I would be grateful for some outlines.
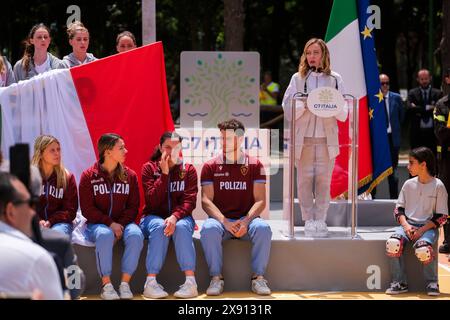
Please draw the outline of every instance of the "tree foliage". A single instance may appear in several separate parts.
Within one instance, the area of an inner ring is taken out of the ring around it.
[[[285,0],[156,0],[156,27],[157,39],[164,42],[166,65],[168,78],[178,81],[179,65],[179,56],[182,51],[203,50],[225,50],[226,32],[224,25],[224,1],[243,2],[245,19],[243,26],[243,49],[247,51],[258,51],[261,56],[261,70],[271,70],[275,80],[286,86],[292,73],[296,71],[300,55],[307,40],[312,37],[324,37],[333,0],[309,1]],[[0,50],[13,62],[21,58],[23,50],[21,43],[33,25],[42,21],[51,27],[53,39],[51,50],[60,58],[71,51],[65,31],[66,21],[69,15],[65,12],[69,5],[78,5],[81,10],[81,19],[90,30],[91,40],[89,51],[98,57],[104,57],[115,53],[115,37],[120,31],[129,30],[135,34],[139,44],[141,44],[141,2],[120,0],[60,0],[56,1],[6,0],[1,2],[0,19]],[[375,0],[371,2],[381,7],[381,29],[375,32],[380,71],[390,74],[393,89],[415,87],[415,72],[422,67],[431,68],[436,86],[440,86],[442,70],[441,50],[437,50],[441,41],[442,33],[443,0]],[[430,16],[434,19],[433,29],[429,30],[428,23]],[[434,7],[433,12],[429,13],[429,1],[433,1]],[[429,49],[434,53],[431,65],[428,56]],[[430,30],[432,43],[428,41]]]

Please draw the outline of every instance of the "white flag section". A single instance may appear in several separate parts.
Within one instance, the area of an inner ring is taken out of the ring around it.
[[[62,157],[64,165],[74,174],[78,183],[82,172],[96,161],[96,157],[94,149],[85,119],[69,69],[58,69],[39,75],[28,81],[22,81],[5,88],[0,89],[0,102],[2,113],[2,138],[1,145],[4,156],[9,159],[9,147],[17,143],[28,143],[30,147],[30,153],[33,153],[34,140],[41,134],[49,134],[57,137],[62,144]],[[86,220],[79,210],[74,223],[74,230],[72,236],[72,241],[81,245],[94,246],[94,244],[88,241],[84,234]]]
[[[74,174],[78,183],[83,170],[96,161],[95,152],[84,116],[69,69],[59,69],[47,72],[28,81],[23,81],[0,90],[0,104],[2,108],[2,150],[5,157],[9,159],[9,147],[17,143],[29,143],[31,154],[36,137],[42,134],[49,134],[57,137],[62,144],[62,157],[64,165]]]
[[[113,132],[123,136],[128,150],[126,165],[138,174],[139,179],[142,166],[149,158],[164,131],[174,131],[167,91],[163,47],[161,41],[152,44],[144,46],[69,69],[53,70],[5,88],[0,88],[0,103],[2,111],[2,130],[1,147],[5,157],[9,159],[9,148],[16,143],[29,143],[31,154],[36,137],[42,134],[49,134],[54,136],[61,142],[62,160],[66,168],[74,174],[78,184],[82,173],[96,161],[96,142],[104,133]],[[78,228],[73,232],[73,238],[77,237]],[[139,202],[144,203],[143,194]]]

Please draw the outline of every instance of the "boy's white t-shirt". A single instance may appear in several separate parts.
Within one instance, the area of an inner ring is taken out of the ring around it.
[[[404,184],[400,192],[397,202],[396,207],[404,207],[407,219],[414,223],[423,224],[427,223],[432,217],[434,213],[448,215],[448,205],[447,201],[448,197],[447,191],[442,181],[437,178],[433,178],[429,183],[425,184],[419,182],[418,177],[415,177],[407,180]]]

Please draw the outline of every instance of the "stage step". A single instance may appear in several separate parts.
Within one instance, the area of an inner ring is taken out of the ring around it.
[[[385,242],[393,230],[393,226],[381,227],[362,227],[358,229],[359,237],[352,240],[348,234],[348,229],[340,227],[331,227],[330,232],[338,238],[311,239],[304,236],[302,227],[296,227],[296,239],[288,239],[283,234],[285,223],[279,220],[269,220],[273,233],[270,259],[266,274],[270,286],[273,291],[365,291],[380,292],[386,289],[390,281],[388,258],[385,254]],[[224,265],[225,291],[250,291],[250,280],[251,276],[250,259],[251,244],[245,241],[229,240],[224,243]],[[81,268],[86,272],[86,295],[100,293],[101,282],[97,273],[94,248],[74,245]],[[169,293],[173,293],[185,281],[177,263],[172,243],[171,242],[166,261],[158,280]],[[410,291],[424,291],[425,287],[422,274],[422,268],[409,245],[405,251]],[[196,276],[200,292],[204,293],[210,280],[199,238],[199,230],[194,235],[197,258]],[[135,294],[141,294],[146,277],[145,260],[148,242],[145,242],[137,270],[131,282],[131,288]],[[120,262],[123,252],[123,246],[121,241],[114,249],[112,281],[116,287],[120,282]],[[203,221],[197,221],[200,230]]]

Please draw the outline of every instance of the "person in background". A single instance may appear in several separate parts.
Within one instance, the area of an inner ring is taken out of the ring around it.
[[[6,57],[0,55],[0,87],[6,87],[16,82],[12,67],[8,60],[7,61]]]
[[[28,37],[25,41],[25,48],[23,56],[14,66],[14,76],[16,81],[27,80],[39,74],[55,69],[60,69],[65,68],[65,63],[47,51],[51,42],[50,30],[43,22],[32,27],[29,33]]]
[[[450,190],[450,129],[448,125],[450,105],[450,94],[445,96],[438,101],[434,110],[434,121],[435,133],[437,141],[438,176],[444,184],[447,190]],[[443,243],[439,248],[439,253],[446,254],[450,254],[450,223],[448,219],[443,227],[444,231],[444,239]],[[450,85],[450,68],[448,68],[444,75],[444,80],[447,85]]]
[[[390,86],[390,80],[387,74],[380,74],[379,78],[380,80],[381,89],[384,99],[384,104],[386,111],[386,127],[390,151],[393,172],[388,178],[390,199],[397,199],[398,195],[398,167],[399,155],[401,140],[401,127],[404,117],[404,106],[400,95],[389,90]],[[375,199],[376,191],[376,186],[372,191],[372,198]]]
[[[266,71],[263,76],[263,83],[261,84],[260,91],[260,105],[265,105],[276,106],[280,88],[279,84],[272,81],[272,74],[270,71]]]
[[[98,59],[92,54],[87,52],[89,45],[90,37],[88,29],[79,21],[75,21],[68,26],[67,31],[69,42],[73,49],[73,52],[68,55],[64,56],[63,60],[67,68],[69,68],[91,62]]]
[[[432,78],[430,72],[426,69],[420,69],[417,75],[417,82],[419,83],[419,87],[414,88],[409,91],[407,101],[407,113],[411,122],[410,123],[410,145],[412,149],[422,146],[428,147],[435,155],[437,154],[436,139],[434,132],[433,113],[434,107],[436,103],[442,96],[442,91],[431,87]]]
[[[118,53],[124,52],[128,51],[137,47],[136,39],[134,35],[130,32],[128,31],[124,31],[119,34],[118,35],[116,39],[116,49]]]

